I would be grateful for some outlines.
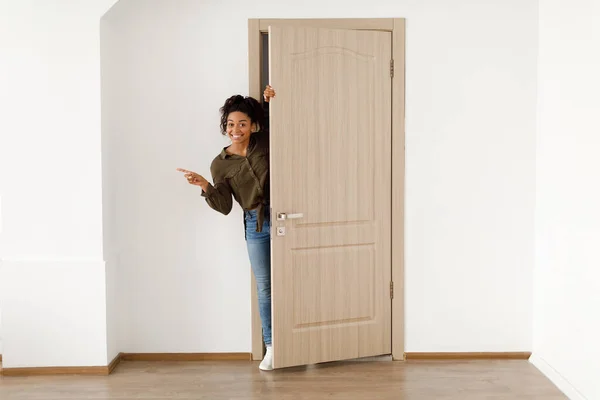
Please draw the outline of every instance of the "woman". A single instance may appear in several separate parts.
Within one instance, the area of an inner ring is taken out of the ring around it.
[[[253,98],[238,95],[228,98],[221,109],[221,133],[229,137],[231,144],[223,149],[210,165],[214,187],[203,177],[195,172],[179,169],[190,184],[200,186],[207,203],[215,210],[227,215],[232,210],[232,195],[244,210],[245,235],[250,262],[257,283],[259,308],[266,351],[265,356],[259,367],[262,370],[272,370],[271,309],[270,245],[269,200],[269,139],[266,127],[266,118],[261,104]],[[263,93],[266,103],[275,96],[275,91],[268,85]]]

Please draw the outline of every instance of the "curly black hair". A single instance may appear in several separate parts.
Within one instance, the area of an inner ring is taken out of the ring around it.
[[[241,95],[234,95],[227,99],[224,104],[220,109],[221,117],[220,129],[222,134],[226,135],[227,122],[228,116],[230,113],[238,111],[248,115],[252,123],[256,123],[258,129],[264,131],[266,126],[265,121],[265,113],[260,102],[251,97],[245,97]]]

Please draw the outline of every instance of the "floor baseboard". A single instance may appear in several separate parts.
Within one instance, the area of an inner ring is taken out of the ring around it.
[[[1,375],[6,376],[29,376],[52,375],[110,375],[121,361],[252,361],[252,353],[120,353],[106,366],[70,367],[43,367],[9,368],[0,369]],[[531,352],[409,352],[404,354],[405,360],[529,360]],[[536,365],[541,370],[543,369]]]
[[[88,367],[35,367],[13,368],[2,368],[2,375],[5,376],[12,377],[56,375],[108,375],[109,371],[108,366],[92,366]]]
[[[120,362],[122,358],[122,353],[118,353],[107,367],[108,371],[108,374],[111,374]]]
[[[104,366],[66,367],[30,367],[8,368],[0,368],[0,375],[4,376],[13,377],[38,376],[57,375],[79,375],[102,376],[109,375],[115,368],[121,360],[121,354],[118,354],[111,362],[108,366]]]
[[[407,352],[405,355],[405,360],[527,360],[531,357],[531,352]]]
[[[90,375],[105,376],[111,374],[121,361],[251,361],[251,353],[120,353],[106,366],[68,367],[35,367],[13,368],[4,368],[0,369],[0,375],[11,377],[58,375]]]

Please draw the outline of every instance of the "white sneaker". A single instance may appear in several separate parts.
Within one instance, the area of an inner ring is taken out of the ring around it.
[[[266,348],[266,353],[263,360],[262,361],[259,366],[259,370],[260,369],[264,371],[268,371],[273,370],[273,353],[272,346],[270,346]]]

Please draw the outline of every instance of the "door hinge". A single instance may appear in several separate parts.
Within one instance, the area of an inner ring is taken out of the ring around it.
[[[392,58],[390,61],[390,77],[394,78],[394,61]]]
[[[392,280],[390,283],[390,298],[393,299],[394,297],[394,284]]]

